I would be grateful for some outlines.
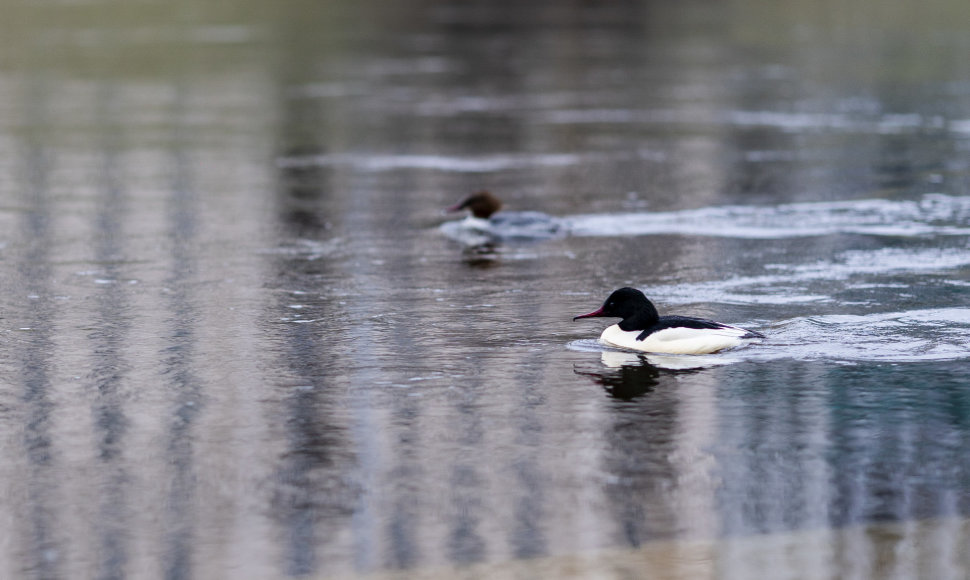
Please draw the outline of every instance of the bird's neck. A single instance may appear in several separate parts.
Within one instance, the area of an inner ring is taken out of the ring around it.
[[[625,331],[642,330],[646,329],[657,323],[659,319],[659,314],[651,304],[649,308],[645,308],[637,312],[637,313],[622,320],[619,324],[620,329]]]

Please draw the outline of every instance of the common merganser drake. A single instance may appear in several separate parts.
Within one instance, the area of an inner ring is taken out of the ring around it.
[[[565,234],[565,228],[561,221],[544,213],[531,211],[499,212],[503,204],[497,197],[487,191],[480,191],[469,195],[445,210],[449,212],[469,210],[470,214],[466,219],[459,222],[448,222],[442,226],[445,233],[460,241],[472,241],[476,242],[509,240],[532,241],[552,238]],[[482,236],[487,239],[481,241]]]
[[[614,291],[598,310],[574,317],[574,320],[595,317],[617,317],[622,319],[619,323],[608,327],[601,333],[600,342],[610,346],[653,353],[676,354],[707,354],[739,346],[755,339],[764,339],[764,335],[757,332],[704,319],[680,316],[659,316],[655,307],[640,290],[626,287]]]

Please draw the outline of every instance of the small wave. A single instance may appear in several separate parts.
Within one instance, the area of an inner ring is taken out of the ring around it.
[[[538,166],[567,166],[577,164],[583,156],[572,154],[546,154],[498,155],[475,157],[454,157],[438,155],[325,154],[283,157],[277,160],[277,165],[282,168],[299,168],[319,166],[348,166],[362,171],[373,172],[380,172],[407,169],[428,170],[463,173],[481,173]]]
[[[799,318],[779,323],[765,331],[769,337],[761,349],[752,349],[746,356],[749,360],[792,358],[804,360],[836,360],[850,362],[909,362],[958,360],[970,358],[970,308],[941,308],[862,315],[834,315]]]
[[[592,237],[673,234],[758,239],[774,239],[819,236],[842,233],[908,237],[935,235],[970,235],[970,197],[958,197],[939,194],[929,194],[916,201],[901,201],[873,199],[831,202],[807,202],[769,206],[721,206],[669,212],[577,215],[562,219],[571,235]]]
[[[663,124],[748,127],[766,127],[794,133],[830,131],[887,134],[895,134],[915,131],[948,129],[952,132],[963,133],[970,131],[970,122],[963,120],[946,121],[943,117],[914,114],[892,114],[876,115],[868,114],[796,112],[757,110],[747,110],[671,109],[560,109],[546,112],[541,119],[548,124]]]
[[[292,257],[297,257],[311,261],[332,255],[339,249],[342,243],[342,239],[338,238],[324,241],[305,239],[298,239],[278,246],[273,248],[264,248],[256,251],[258,254],[267,255],[278,255]]]
[[[768,111],[748,111],[744,110],[724,111],[680,109],[656,109],[644,110],[622,109],[562,109],[546,113],[545,122],[552,124],[604,124],[615,123],[709,125],[754,126],[773,127],[789,131],[822,130],[863,130],[873,127],[878,127],[878,123],[863,121],[844,114],[812,113],[799,113]]]
[[[568,349],[580,352],[602,352],[608,350],[613,350],[594,339],[581,339],[570,342],[566,346]]]
[[[648,294],[672,303],[712,302],[742,304],[799,304],[833,300],[832,294],[849,288],[853,289],[899,287],[891,282],[874,282],[870,279],[875,276],[893,276],[901,274],[939,272],[970,266],[970,252],[961,249],[928,248],[916,249],[883,248],[874,250],[855,250],[843,252],[831,260],[821,260],[808,264],[773,264],[765,266],[773,273],[751,276],[738,276],[721,280],[648,287],[643,290]]]

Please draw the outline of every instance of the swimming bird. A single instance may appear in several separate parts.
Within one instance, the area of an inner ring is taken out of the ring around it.
[[[753,340],[765,338],[761,333],[705,319],[680,316],[660,316],[654,305],[640,290],[626,287],[613,291],[600,308],[592,312],[574,317],[574,320],[595,317],[615,317],[623,319],[618,323],[608,327],[601,334],[600,341],[606,345],[645,352],[675,354],[707,354],[739,346]]]
[[[446,222],[442,227],[446,234],[460,241],[491,242],[507,240],[516,241],[531,241],[548,239],[564,235],[565,229],[561,221],[541,212],[527,211],[499,211],[504,204],[490,192],[482,190],[471,194],[445,210],[451,212],[466,210],[470,211],[470,217],[458,222]]]

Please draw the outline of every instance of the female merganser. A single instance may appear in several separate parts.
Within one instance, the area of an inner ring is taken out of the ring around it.
[[[529,241],[553,238],[565,234],[565,229],[560,221],[544,213],[530,211],[518,212],[499,212],[503,203],[489,191],[479,191],[466,197],[445,210],[451,212],[469,210],[471,215],[461,222],[448,222],[443,225],[444,232],[461,241],[466,240],[480,241],[480,237],[463,235],[470,232],[488,238],[484,241],[514,240]]]
[[[619,317],[622,321],[605,329],[599,338],[601,342],[610,346],[654,353],[679,354],[707,354],[739,346],[751,340],[765,338],[761,333],[704,319],[679,316],[659,316],[657,310],[641,291],[628,287],[615,290],[599,309],[590,313],[574,317],[574,320],[595,317]]]

